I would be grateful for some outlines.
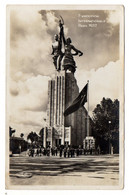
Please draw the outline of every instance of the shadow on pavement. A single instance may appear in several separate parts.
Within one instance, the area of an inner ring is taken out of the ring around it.
[[[119,163],[117,162],[110,162],[110,160],[107,161],[105,158],[105,160],[95,161],[97,160],[93,158],[91,159],[86,159],[80,162],[74,158],[72,161],[72,159],[68,160],[62,159],[54,159],[52,158],[48,160],[46,159],[40,158],[34,159],[36,158],[26,158],[26,161],[25,159],[13,158],[15,159],[11,159],[10,164],[10,177],[16,177],[16,175],[20,172],[18,171],[23,171],[31,173],[33,175],[53,176],[57,176],[62,174],[62,176],[65,174],[72,174],[72,176],[74,176],[73,172],[83,173],[88,172],[92,173],[97,172],[97,174],[107,174],[110,172],[118,173],[119,171]],[[93,177],[102,179],[105,177],[100,177]],[[91,177],[93,176],[88,176]]]

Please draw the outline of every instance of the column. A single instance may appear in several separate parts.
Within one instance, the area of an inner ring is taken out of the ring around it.
[[[62,131],[62,135],[61,144],[64,145],[64,138],[65,128],[66,127],[62,126],[61,131]]]
[[[53,147],[53,126],[51,129],[51,147]]]
[[[57,93],[58,89],[57,86],[57,82],[58,78],[56,76],[55,83],[55,90],[54,95],[55,93],[54,104],[54,125],[58,124],[57,123]]]
[[[52,94],[51,101],[51,105],[52,103],[51,110],[51,126],[55,125],[54,124],[54,94],[55,82],[56,81],[52,80],[51,87],[51,96]]]
[[[58,96],[57,101],[58,99],[57,104],[57,123],[59,126],[59,119],[60,115],[59,117],[60,104],[60,77],[58,77]]]
[[[62,125],[62,108],[63,104],[62,97],[62,86],[63,88],[62,84],[63,86],[62,80],[62,76],[60,79],[61,86],[60,89],[60,125]]]
[[[69,143],[71,146],[71,127],[69,127]]]
[[[64,116],[65,102],[65,78],[66,77],[62,76],[62,125],[64,125]]]
[[[49,100],[48,105],[48,112],[49,120],[48,118],[49,122],[49,126],[50,126],[51,120],[51,115],[50,111],[51,103],[51,81],[48,81],[48,98],[49,98],[48,102]]]
[[[61,106],[62,108],[61,101],[61,75],[59,78],[59,126],[61,123]]]
[[[46,128],[45,126],[44,131],[43,143],[43,147],[47,148],[46,147],[46,134],[47,126]]]

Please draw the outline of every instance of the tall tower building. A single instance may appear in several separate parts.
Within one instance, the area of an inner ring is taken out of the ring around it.
[[[85,108],[83,107],[80,108],[75,112],[65,117],[64,116],[64,112],[67,107],[70,106],[73,101],[79,94],[79,89],[77,85],[77,82],[74,76],[74,73],[65,71],[59,71],[61,72],[56,71],[55,76],[55,78],[49,81],[48,86],[48,99],[47,120],[47,126],[44,130],[44,139],[43,143],[44,147],[50,145],[51,147],[61,145],[71,145],[75,146],[82,145],[84,140],[87,135],[87,112]]]
[[[44,136],[43,143],[44,147],[50,145],[51,147],[55,146],[64,145],[72,145],[74,146],[83,145],[83,141],[86,137],[90,135],[90,132],[87,124],[87,111],[83,106],[76,111],[71,114],[64,116],[64,112],[72,103],[79,94],[79,89],[77,85],[77,82],[74,76],[74,72],[76,71],[76,63],[74,60],[73,56],[76,55],[82,56],[84,54],[80,50],[76,49],[71,43],[71,38],[65,39],[64,28],[64,21],[62,17],[60,17],[59,24],[59,34],[54,36],[54,42],[52,43],[52,47],[53,63],[56,70],[55,74],[55,78],[50,80],[48,84],[48,98],[47,121],[47,125],[44,129]],[[62,48],[64,50],[62,53]]]

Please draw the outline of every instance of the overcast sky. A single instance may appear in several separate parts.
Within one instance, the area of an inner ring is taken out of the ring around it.
[[[72,11],[70,10],[53,11],[55,10],[47,11],[43,10],[43,8],[38,6],[16,6],[11,8],[10,13],[10,68],[9,97],[9,122],[10,126],[17,130],[15,134],[19,136],[22,131],[26,135],[31,131],[35,131],[39,134],[39,130],[44,126],[44,118],[46,118],[48,81],[53,76],[55,72],[51,54],[51,47],[54,34],[58,33],[58,19],[60,14],[63,18],[65,23],[64,28],[66,37],[71,37],[73,46],[82,51],[84,55],[80,57],[76,56],[75,60],[78,68],[75,74],[80,91],[89,79],[90,85],[89,89],[90,101],[90,113],[92,116],[92,112],[96,105],[101,101],[103,97],[112,99],[113,100],[120,97],[120,86],[122,71],[122,66],[119,54],[119,39],[120,17],[119,10],[115,11],[99,10]],[[89,26],[89,24],[94,24],[94,27]],[[86,25],[83,27],[78,25]]]

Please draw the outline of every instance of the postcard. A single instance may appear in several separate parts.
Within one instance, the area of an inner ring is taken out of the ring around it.
[[[123,189],[124,185],[124,77],[124,7],[121,5],[7,5],[7,68],[6,74],[7,78],[6,109],[6,189],[95,189]]]

